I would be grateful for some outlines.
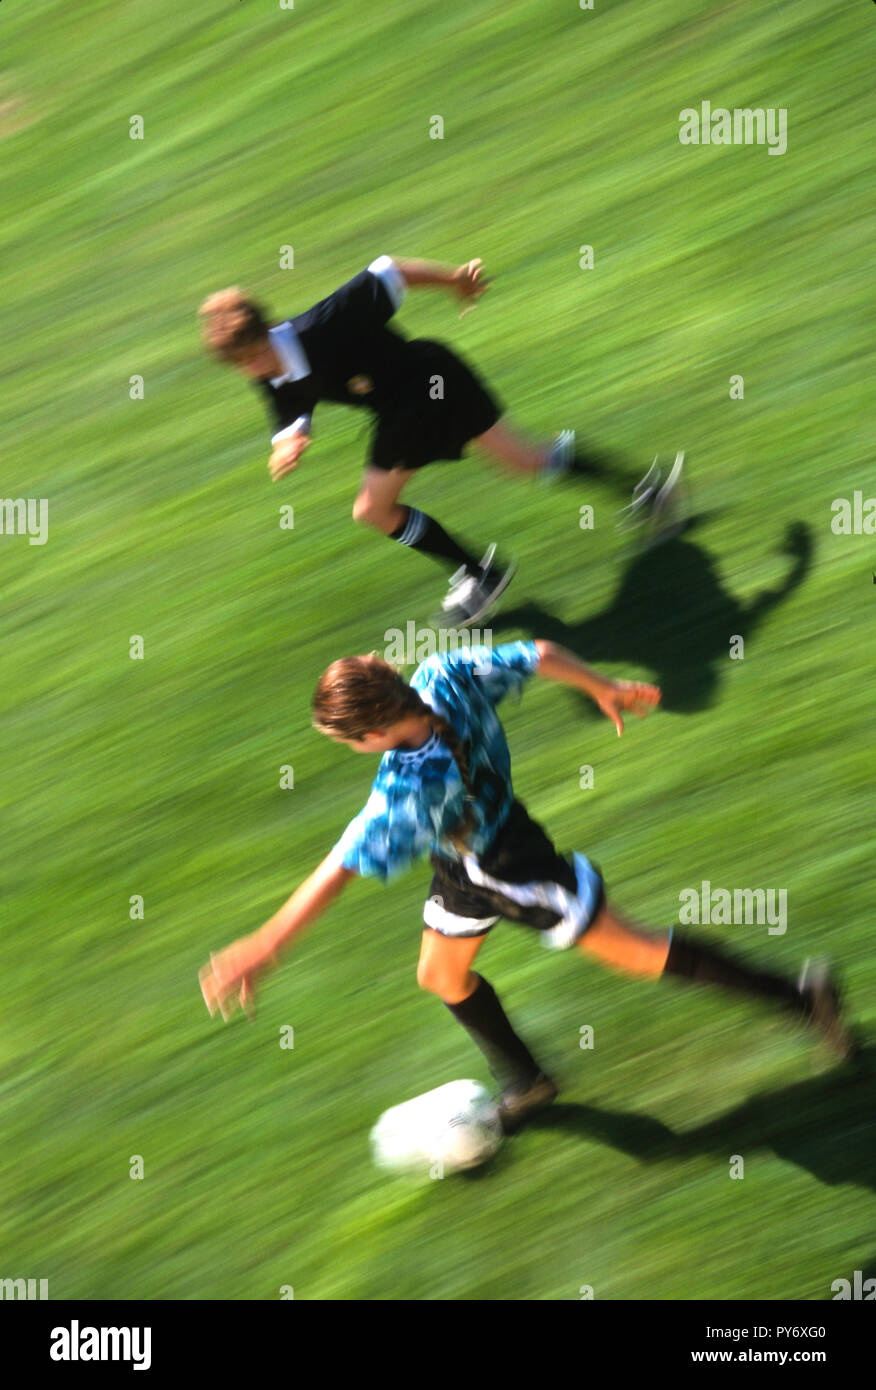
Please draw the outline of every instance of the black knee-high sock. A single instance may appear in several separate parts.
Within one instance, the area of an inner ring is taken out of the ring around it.
[[[478,568],[478,561],[461,547],[431,516],[409,506],[405,518],[392,534],[390,538],[410,548],[429,554],[438,559],[448,560],[457,567],[464,566],[474,574]]]
[[[446,1005],[454,1017],[465,1028],[484,1055],[494,1075],[502,1087],[514,1082],[531,1080],[541,1070],[532,1055],[514,1031],[492,987],[483,977],[476,975],[478,983],[474,993],[460,1003]]]
[[[663,974],[685,979],[697,984],[713,984],[754,996],[771,1000],[802,1014],[806,1012],[806,1001],[793,981],[784,976],[751,968],[725,955],[719,948],[695,939],[686,938],[674,931]]]

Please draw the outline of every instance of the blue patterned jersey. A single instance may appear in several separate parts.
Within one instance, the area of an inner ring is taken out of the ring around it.
[[[467,847],[476,857],[488,849],[504,823],[514,799],[508,745],[495,707],[509,691],[518,691],[538,667],[539,657],[534,643],[520,641],[492,649],[485,647],[462,648],[449,654],[436,654],[420,664],[410,682],[423,701],[449,722],[466,745],[472,793],[473,826],[467,837]],[[409,868],[413,862],[429,852],[459,860],[460,854],[448,837],[464,815],[466,792],[454,757],[436,732],[418,749],[392,749],[383,755],[367,804],[351,822],[331,854],[348,869],[360,875],[386,879]]]

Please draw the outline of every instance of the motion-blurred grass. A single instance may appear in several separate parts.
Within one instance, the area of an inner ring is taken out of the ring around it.
[[[265,418],[255,394],[200,356],[193,312],[206,291],[234,282],[261,293],[280,316],[306,306],[383,251],[456,260],[481,255],[497,278],[488,299],[460,323],[447,299],[412,296],[400,318],[409,333],[445,338],[478,364],[525,427],[538,434],[568,425],[636,468],[685,446],[702,523],[682,543],[639,558],[611,525],[617,501],[605,488],[541,490],[469,462],[428,469],[409,494],[472,543],[502,540],[522,563],[494,641],[524,633],[563,637],[611,671],[672,682],[666,709],[619,741],[568,693],[535,685],[506,715],[519,793],[561,843],[593,853],[618,904],[655,927],[676,919],[680,889],[701,883],[788,889],[790,929],[708,928],[779,969],[826,948],[844,964],[852,1014],[872,1025],[873,540],[831,533],[831,500],[876,491],[871,449],[873,125],[865,113],[873,59],[873,8],[802,3],[603,3],[590,13],[565,0],[296,4],[7,0],[0,14],[0,129],[6,186],[0,236],[3,496],[49,499],[49,543],[0,538],[2,602],[1,1276],[48,1277],[51,1298],[275,1298],[289,1284],[298,1298],[576,1298],[585,1283],[601,1298],[829,1298],[831,1282],[873,1262],[872,1085],[846,1078],[767,1012],[717,996],[614,978],[502,926],[480,960],[521,1030],[562,1082],[566,1110],[516,1140],[481,1178],[407,1186],[371,1169],[366,1134],[381,1109],[455,1076],[486,1075],[466,1036],[413,982],[427,865],[390,890],[356,884],[264,990],[258,1022],[221,1029],[203,1010],[196,973],[209,951],[263,921],[322,855],[363,800],[373,768],[309,730],[309,692],[334,656],[383,646],[384,631],[432,612],[444,581],[438,568],[353,526],[349,512],[364,447],[361,420],[321,407],[312,448],[289,484],[267,484]],[[680,146],[677,113],[707,97],[714,105],[788,108],[788,150]],[[750,604],[790,573],[780,548],[792,523],[805,525],[814,551],[800,581],[756,622]],[[579,502],[596,505],[596,530],[579,529]],[[746,1157],[745,1181],[728,1180],[730,1155]],[[280,503],[295,504],[294,531],[279,529]],[[744,661],[728,659],[733,634],[747,636]],[[145,638],[145,661],[128,660],[131,635]],[[580,245],[595,247],[595,269],[578,269]],[[282,245],[294,245],[295,271],[278,269]],[[579,789],[581,764],[594,765],[595,789]],[[581,1025],[595,1027],[595,1050],[579,1049]],[[145,140],[127,138],[132,115],[144,117]],[[132,375],[145,377],[145,400],[128,398]],[[128,1178],[130,1156],[143,1156],[145,1180]],[[295,790],[279,790],[284,763],[294,765]],[[145,921],[128,918],[135,894],[145,898]]]

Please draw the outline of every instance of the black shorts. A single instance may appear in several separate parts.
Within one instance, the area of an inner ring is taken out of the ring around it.
[[[573,945],[596,919],[604,902],[604,887],[601,872],[582,855],[574,854],[570,859],[560,854],[541,826],[532,820],[521,802],[515,800],[506,821],[488,852],[477,859],[471,856],[460,862],[433,855],[431,861],[435,871],[424,913],[426,926],[451,938],[485,936],[501,917],[539,930],[544,945],[561,949]]]
[[[473,369],[442,344],[429,340],[412,340],[406,344],[403,374],[395,400],[380,409],[368,460],[369,466],[385,470],[419,468],[436,461],[460,459],[467,443],[495,425],[503,409]]]

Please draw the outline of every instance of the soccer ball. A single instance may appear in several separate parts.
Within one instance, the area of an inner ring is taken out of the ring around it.
[[[384,1112],[371,1132],[371,1148],[376,1166],[390,1171],[424,1173],[435,1176],[476,1167],[494,1156],[502,1141],[503,1132],[497,1106],[483,1086],[473,1080],[458,1080],[444,1085]]]

